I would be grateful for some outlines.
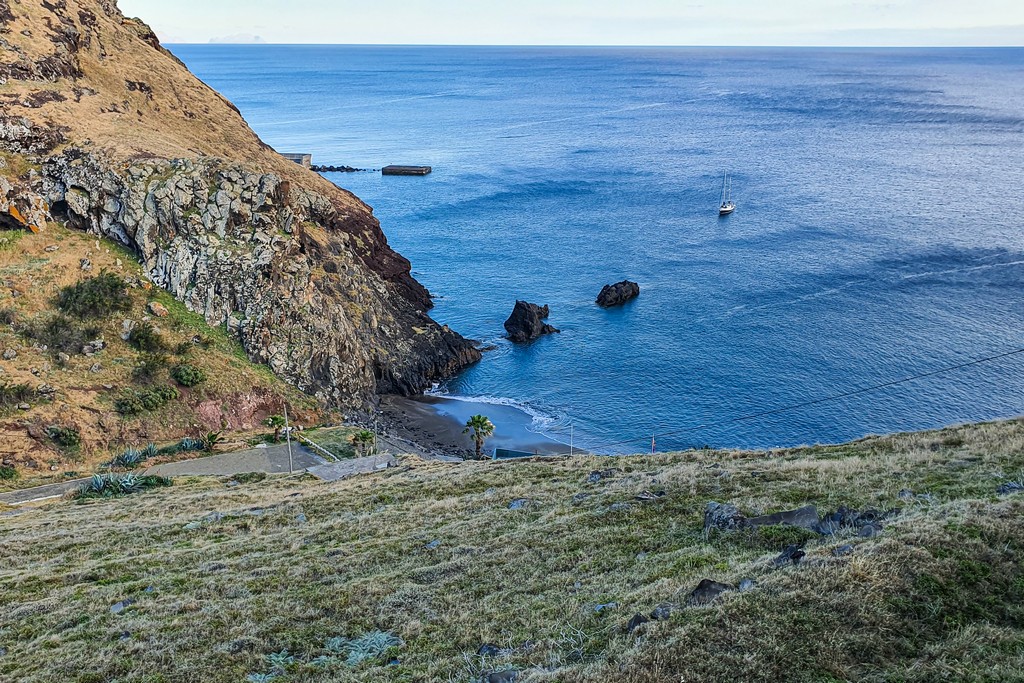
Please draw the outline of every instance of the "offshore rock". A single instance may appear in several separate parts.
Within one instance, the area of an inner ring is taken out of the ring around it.
[[[596,302],[600,307],[612,307],[621,305],[639,296],[640,292],[639,284],[631,281],[625,280],[618,283],[604,286],[598,296]]]
[[[505,321],[504,326],[511,341],[520,343],[534,340],[545,334],[558,333],[559,330],[544,322],[548,317],[550,312],[548,305],[542,306],[517,300],[513,311],[509,318]]]

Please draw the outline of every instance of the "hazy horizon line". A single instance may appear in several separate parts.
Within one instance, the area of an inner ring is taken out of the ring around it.
[[[734,44],[629,44],[603,43],[585,44],[567,43],[563,44],[517,43],[348,43],[241,41],[237,42],[215,41],[193,41],[171,40],[161,41],[161,45],[199,45],[215,47],[266,47],[270,46],[291,47],[305,46],[342,47],[424,47],[525,48],[624,48],[647,49],[695,49],[702,48],[725,49],[948,49],[952,50],[975,49],[1024,49],[1024,44],[990,45],[950,45],[946,44],[924,45],[875,45],[853,44],[846,45],[824,44],[797,45],[791,44],[766,44],[756,45]]]

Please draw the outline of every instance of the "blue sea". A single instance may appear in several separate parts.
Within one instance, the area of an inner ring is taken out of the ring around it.
[[[387,164],[427,164],[435,169],[427,178],[382,177],[379,173],[326,174],[373,206],[392,245],[412,261],[415,276],[436,295],[435,319],[496,348],[482,362],[440,387],[438,392],[520,406],[531,413],[534,429],[566,442],[571,424],[576,445],[610,453],[648,449],[653,433],[659,450],[690,446],[766,447],[841,441],[873,434],[1024,414],[1024,354],[843,398],[753,418],[745,417],[1024,348],[1024,49],[730,49],[239,46],[170,46],[196,74],[233,101],[260,136],[279,151],[311,152],[316,163],[377,169]],[[550,322],[563,332],[520,347],[504,341],[502,324],[517,298],[551,306]],[[621,309],[601,310],[593,302],[602,285],[628,278],[640,282],[642,296]],[[736,214],[717,217],[723,174],[732,174]]]

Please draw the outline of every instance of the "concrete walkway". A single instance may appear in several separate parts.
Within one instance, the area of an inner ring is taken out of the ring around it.
[[[289,461],[287,444],[279,444],[261,448],[257,448],[162,464],[147,468],[146,474],[165,476],[229,476],[251,472],[261,472],[276,474],[289,472]],[[325,460],[293,441],[292,446],[293,468],[295,472],[301,472],[310,468],[327,464]]]
[[[161,464],[146,469],[145,474],[165,476],[230,476],[251,472],[263,472],[273,474],[287,473],[289,469],[288,449],[286,443]],[[411,442],[399,438],[381,436],[377,442],[382,452],[376,456],[346,460],[336,463],[329,462],[299,443],[292,441],[292,459],[295,472],[307,471],[324,480],[335,481],[358,474],[376,471],[398,464],[392,453],[415,454],[427,459],[461,462],[460,458],[451,458],[428,453]],[[91,479],[83,478],[12,491],[0,494],[0,503],[18,505],[59,497],[80,487]]]
[[[358,474],[366,473],[383,470],[398,465],[395,457],[389,454],[381,454],[374,456],[343,460],[341,462],[325,464],[308,468],[308,472],[321,479],[328,481],[337,481]]]
[[[58,498],[69,492],[77,489],[90,480],[89,478],[83,478],[12,491],[0,494],[0,502],[9,505],[19,505],[52,498]]]

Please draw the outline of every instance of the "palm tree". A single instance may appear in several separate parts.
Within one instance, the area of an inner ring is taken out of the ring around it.
[[[495,430],[495,426],[486,416],[480,415],[473,415],[469,419],[463,432],[464,434],[472,432],[472,439],[474,440],[476,452],[476,459],[482,459],[482,451],[486,439],[493,435]]]
[[[358,454],[362,455],[376,442],[376,436],[374,432],[365,429],[355,432],[350,438]]]
[[[285,420],[283,416],[279,415],[273,415],[264,420],[265,425],[274,429],[274,441],[279,443],[282,429],[285,425]]]

